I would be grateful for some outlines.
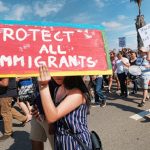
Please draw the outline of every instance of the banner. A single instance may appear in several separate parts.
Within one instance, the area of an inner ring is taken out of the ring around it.
[[[87,75],[108,74],[112,74],[109,56],[106,45],[104,35],[104,29],[100,26],[71,24],[34,22],[12,21],[4,21],[0,21],[0,77],[7,77],[20,76],[38,76],[38,69],[39,65],[43,64],[47,65],[52,76],[71,75]]]
[[[126,38],[124,37],[119,37],[119,47],[126,47]]]
[[[143,42],[144,46],[149,48],[150,46],[150,24],[148,24],[139,29],[138,30],[139,33]]]

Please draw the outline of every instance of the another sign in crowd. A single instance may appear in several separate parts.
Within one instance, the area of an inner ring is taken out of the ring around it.
[[[0,70],[1,74],[0,83],[0,114],[3,120],[4,128],[3,136],[0,137],[0,142],[4,141],[13,136],[12,119],[17,119],[23,126],[27,123],[31,122],[31,129],[30,138],[32,142],[32,150],[44,150],[43,144],[48,138],[51,149],[61,150],[82,149],[92,150],[94,146],[93,143],[94,143],[88,128],[87,121],[87,116],[90,110],[90,104],[105,107],[107,103],[107,98],[103,91],[105,90],[110,94],[113,88],[120,92],[120,98],[128,98],[129,94],[136,94],[140,88],[143,90],[143,97],[138,105],[139,107],[143,107],[150,98],[148,92],[150,77],[150,53],[148,49],[144,47],[142,47],[135,51],[125,48],[117,52],[113,50],[108,52],[106,49],[104,40],[103,31],[86,26],[86,29],[76,29],[78,26],[71,26],[67,28],[38,27],[17,25],[19,26],[7,25],[7,28],[3,23],[0,27],[3,29],[0,42],[2,46],[1,49],[0,62],[0,66],[8,69],[4,70]],[[16,51],[10,54],[9,53],[13,47],[7,44],[10,43],[15,46]],[[28,51],[31,49],[38,49],[37,54]],[[132,87],[132,91],[129,92],[128,88],[129,82]],[[14,106],[18,105],[21,111],[15,110]],[[10,51],[1,51],[6,48]],[[39,68],[39,71],[36,70],[35,66]],[[42,63],[37,63],[42,59]],[[104,87],[106,83],[108,88]],[[22,47],[21,43],[23,43],[24,47]],[[43,63],[44,59],[47,63]],[[31,63],[26,63],[27,61]]]

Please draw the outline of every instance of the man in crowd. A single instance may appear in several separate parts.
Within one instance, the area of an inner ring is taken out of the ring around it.
[[[92,76],[91,75],[91,79],[94,85],[94,91],[95,99],[95,103],[96,105],[100,105],[101,107],[105,107],[106,105],[106,96],[102,93],[102,89],[103,77],[100,75],[94,76],[96,75]]]
[[[12,108],[12,103],[13,97],[16,97],[17,95],[17,91],[16,82],[15,78],[1,78],[0,81],[0,115],[2,116],[3,120],[4,128],[4,132],[3,136],[0,137],[0,142],[5,140],[12,136],[13,132],[12,127],[12,119],[13,117],[23,123],[25,123],[27,119],[28,118],[17,111],[15,110],[17,109]]]

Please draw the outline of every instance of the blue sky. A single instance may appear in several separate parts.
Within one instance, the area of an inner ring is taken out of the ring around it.
[[[18,20],[35,21],[39,21],[68,23],[86,24],[103,25],[106,29],[106,35],[108,43],[109,49],[115,49],[113,48],[119,49],[118,42],[118,38],[125,36],[127,41],[126,46],[136,50],[137,45],[136,40],[135,19],[138,12],[138,7],[134,2],[130,3],[130,0],[0,0],[0,20]],[[141,10],[142,8],[142,14],[144,14],[146,23],[150,23],[150,17],[148,14],[150,4],[150,0],[143,0]]]

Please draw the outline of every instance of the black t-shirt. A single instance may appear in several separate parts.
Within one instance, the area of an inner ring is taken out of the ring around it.
[[[0,86],[0,98],[7,97],[17,97],[17,92],[16,79],[14,78],[9,78],[9,83],[7,87],[4,87]],[[1,81],[2,79],[3,78],[0,79]]]
[[[59,87],[59,86],[53,79],[53,77],[49,82],[49,88],[51,93],[52,101],[54,98],[54,92],[57,87]],[[38,94],[36,98],[35,103],[38,107],[40,114],[44,114],[44,113],[41,100],[40,94]]]
[[[135,60],[132,62],[131,63],[131,59],[129,62],[131,66],[134,65],[136,65],[136,60]]]

